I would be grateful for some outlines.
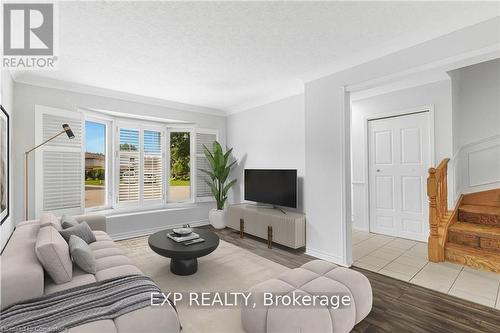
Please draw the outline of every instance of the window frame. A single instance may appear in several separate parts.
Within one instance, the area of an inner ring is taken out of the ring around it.
[[[219,141],[220,129],[199,128],[193,123],[173,123],[122,116],[81,108],[79,109],[83,114],[83,126],[88,121],[106,124],[106,193],[106,205],[88,208],[84,207],[84,212],[110,211],[125,212],[131,209],[149,210],[191,206],[196,203],[211,202],[215,201],[212,196],[197,198],[196,182],[197,172],[196,157],[205,154],[196,151],[196,133],[214,134]],[[139,130],[139,200],[132,202],[119,202],[119,156],[120,128]],[[170,187],[170,132],[188,132],[190,136],[190,176],[191,182],[189,199],[185,201],[169,201],[168,195]],[[162,145],[162,199],[144,200],[144,130],[160,132],[162,137],[161,141]],[[85,145],[82,150],[83,164],[85,160]],[[83,202],[85,195],[84,181],[82,185],[83,193]],[[83,133],[83,146],[86,141],[86,133]]]
[[[167,151],[166,156],[165,162],[166,172],[166,182],[167,182],[165,199],[166,205],[192,204],[195,203],[195,186],[194,181],[196,167],[195,154],[194,152],[195,148],[194,132],[194,127],[178,126],[173,126],[171,125],[166,127],[166,143],[165,147]],[[190,136],[190,199],[183,201],[170,201],[168,195],[170,188],[170,160],[171,156],[170,149],[170,134],[176,132],[188,132]]]
[[[217,129],[200,128],[196,128],[195,130],[196,134],[194,135],[198,135],[198,133],[203,134],[212,134],[216,136],[216,140],[220,143],[219,138],[219,130]],[[206,196],[200,197],[195,196],[195,202],[216,202],[215,198],[211,195],[210,196]],[[194,156],[196,161],[197,156],[198,157],[205,157],[205,155],[203,151],[200,152],[196,151]],[[195,139],[195,149],[196,147],[196,137]],[[197,189],[195,189],[195,192],[197,196]],[[196,186],[196,181],[195,183],[195,188]]]
[[[165,173],[165,167],[164,165],[166,160],[165,155],[165,128],[164,126],[152,125],[141,126],[140,133],[140,194],[140,198],[141,206],[149,206],[160,205],[165,203],[166,195],[165,188],[166,190]],[[161,152],[162,170],[162,182],[161,199],[144,199],[144,162],[145,158],[144,145],[144,131],[151,131],[160,133]]]
[[[136,206],[140,206],[142,195],[142,186],[141,188],[142,180],[142,164],[141,160],[142,158],[141,149],[142,145],[141,130],[138,126],[134,126],[132,123],[117,122],[114,129],[115,135],[115,144],[113,148],[114,162],[115,181],[114,188],[114,197],[113,208],[132,207]],[[139,178],[138,185],[139,189],[138,200],[136,201],[124,202],[120,202],[119,198],[120,188],[120,165],[119,161],[120,151],[120,130],[122,129],[137,130],[139,133],[139,148],[138,152],[139,166]]]
[[[85,172],[85,163],[86,143],[87,135],[85,126],[87,121],[102,124],[105,126],[105,193],[105,201],[104,205],[91,207],[86,207],[84,202],[84,211],[87,212],[99,211],[112,208],[113,198],[113,192],[112,188],[113,184],[113,174],[112,141],[112,135],[113,121],[109,118],[98,116],[84,112],[83,123],[84,127],[83,134],[83,172]],[[85,201],[85,178],[84,180],[84,199]]]

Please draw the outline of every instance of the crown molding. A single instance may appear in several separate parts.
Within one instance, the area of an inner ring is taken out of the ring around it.
[[[274,93],[258,98],[252,100],[245,103],[241,103],[231,108],[225,110],[227,116],[248,111],[252,109],[279,101],[288,98],[304,94],[304,87],[303,82],[299,81],[301,84],[295,84],[292,86],[285,89],[278,89],[274,90],[273,89]],[[296,81],[298,80],[292,80]]]
[[[211,115],[224,117],[227,114],[222,110],[201,106],[177,102],[152,97],[113,90],[64,81],[56,80],[28,74],[20,75],[17,73],[11,73],[14,81],[18,83],[47,88],[62,90],[77,93],[86,94],[132,102],[147,104],[183,111],[207,114]]]

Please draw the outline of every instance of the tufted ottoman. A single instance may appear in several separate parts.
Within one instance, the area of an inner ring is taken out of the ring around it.
[[[364,275],[356,271],[321,260],[314,260],[298,268],[286,272],[277,278],[260,283],[250,289],[251,294],[248,306],[242,308],[242,326],[247,333],[308,332],[314,333],[327,332],[339,333],[344,332],[350,332],[354,326],[362,320],[370,313],[372,306],[372,292],[370,283]],[[283,305],[276,302],[271,305],[266,304],[265,298],[269,301],[271,292],[273,296],[280,295],[305,295],[310,298],[314,295],[338,295],[342,297],[346,296],[351,301],[349,305],[335,308],[330,303],[326,305],[319,304],[304,306]]]

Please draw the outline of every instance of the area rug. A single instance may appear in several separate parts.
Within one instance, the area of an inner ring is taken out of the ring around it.
[[[229,243],[221,240],[219,246],[213,253],[198,259],[198,272],[189,276],[178,276],[171,273],[169,268],[170,260],[155,253],[148,247],[147,236],[117,242],[125,253],[142,272],[153,279],[164,292],[244,292],[257,283],[273,278],[288,270],[288,268]],[[183,328],[183,332],[189,333],[194,332],[242,332],[240,312],[240,308],[210,307],[190,307],[183,302],[178,308],[179,317]]]

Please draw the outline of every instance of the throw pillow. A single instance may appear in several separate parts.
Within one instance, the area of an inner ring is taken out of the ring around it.
[[[77,236],[71,235],[69,239],[69,247],[72,259],[74,263],[84,271],[88,273],[95,274],[96,272],[96,260],[94,255],[91,249],[87,243],[83,240]]]
[[[40,221],[40,228],[47,227],[45,226],[50,226],[54,227],[58,231],[62,230],[61,223],[59,219],[52,213],[48,212],[44,212],[41,214]]]
[[[74,217],[66,215],[62,215],[61,219],[62,229],[66,229],[75,226],[77,226],[79,223]]]
[[[45,270],[55,283],[59,284],[71,281],[72,279],[72,263],[70,257],[68,244],[54,227],[50,226],[46,226],[39,230],[35,246],[35,252],[40,262]]]
[[[65,229],[61,231],[60,232],[63,238],[68,242],[71,235],[73,235],[77,236],[83,240],[88,244],[89,244],[96,241],[95,235],[94,234],[90,227],[88,226],[87,222],[83,222],[78,224],[78,225]]]

